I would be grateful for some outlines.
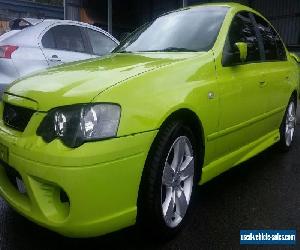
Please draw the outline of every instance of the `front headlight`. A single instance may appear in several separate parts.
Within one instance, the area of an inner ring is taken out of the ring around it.
[[[41,136],[48,143],[52,141],[56,138],[58,138],[67,146],[73,148],[78,147],[85,142],[115,137],[117,134],[120,118],[121,109],[119,105],[101,103],[103,104],[84,104],[61,107],[54,109],[49,112],[41,123],[37,131],[37,135]]]

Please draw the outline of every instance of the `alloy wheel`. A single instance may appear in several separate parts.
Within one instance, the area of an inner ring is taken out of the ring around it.
[[[161,204],[163,217],[165,222],[168,227],[173,228],[179,225],[184,217],[189,206],[191,196],[193,188],[194,172],[194,158],[192,145],[188,137],[184,136],[179,136],[174,142],[171,147],[169,151],[166,159],[162,177],[161,196]]]
[[[294,136],[296,125],[296,110],[294,102],[291,102],[288,107],[286,118],[285,135],[285,141],[287,146],[289,146],[292,144]]]

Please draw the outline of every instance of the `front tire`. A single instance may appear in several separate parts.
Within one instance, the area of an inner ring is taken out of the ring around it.
[[[294,99],[295,98],[292,98],[289,103],[284,116],[282,123],[280,127],[280,142],[279,142],[281,150],[286,152],[290,149],[294,141],[295,132],[296,128],[296,111],[297,105]]]
[[[198,157],[199,153],[196,138],[191,129],[181,121],[172,121],[160,131],[150,151],[143,174],[140,189],[138,203],[138,215],[137,219],[138,225],[142,227],[144,232],[152,232],[152,235],[161,239],[167,239],[172,237],[182,229],[186,222],[191,205],[192,195],[198,180],[200,172],[198,166],[199,161]]]

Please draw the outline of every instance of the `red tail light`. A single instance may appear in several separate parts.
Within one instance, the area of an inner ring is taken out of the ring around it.
[[[7,45],[5,46],[0,46],[0,58],[2,58],[11,59],[11,55],[19,48],[16,46]]]

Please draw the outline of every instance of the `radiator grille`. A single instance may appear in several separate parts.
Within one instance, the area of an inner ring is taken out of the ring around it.
[[[23,132],[28,124],[32,116],[35,112],[34,110],[9,104],[8,103],[4,103],[3,118],[4,124],[16,130]]]

